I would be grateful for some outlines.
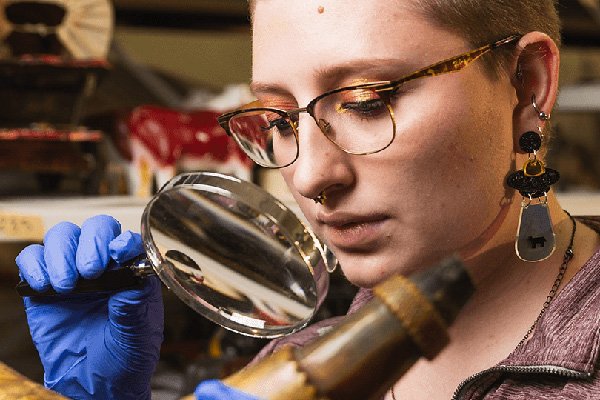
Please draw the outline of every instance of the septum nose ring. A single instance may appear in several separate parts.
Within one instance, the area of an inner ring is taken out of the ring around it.
[[[327,199],[326,195],[324,191],[322,191],[315,197],[313,199],[314,202],[319,204],[324,205]]]

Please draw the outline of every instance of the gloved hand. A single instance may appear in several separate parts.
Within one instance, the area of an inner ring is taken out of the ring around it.
[[[64,295],[52,297],[25,297],[24,301],[31,334],[44,368],[44,383],[46,387],[71,398],[80,399],[150,399],[150,379],[156,366],[163,337],[163,308],[160,283],[157,277],[148,277],[141,288],[112,293],[67,294],[75,287],[78,278],[96,278],[103,273],[111,259],[122,263],[144,252],[141,236],[128,231],[121,234],[120,224],[112,217],[101,215],[86,220],[80,228],[75,224],[63,222],[52,227],[44,237],[44,246],[32,245],[25,248],[16,259],[21,275],[33,289],[40,291],[51,286]]]
[[[256,397],[252,396],[230,387],[218,380],[207,380],[199,384],[196,388],[194,395],[197,400],[260,400]]]

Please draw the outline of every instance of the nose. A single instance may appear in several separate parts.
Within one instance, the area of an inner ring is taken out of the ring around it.
[[[323,127],[318,125],[312,117],[304,113],[300,115],[298,134],[299,152],[298,159],[288,167],[292,175],[292,182],[296,191],[301,195],[312,200],[325,190],[328,197],[334,196],[335,192],[354,183],[354,174],[350,156],[327,138],[322,131]]]

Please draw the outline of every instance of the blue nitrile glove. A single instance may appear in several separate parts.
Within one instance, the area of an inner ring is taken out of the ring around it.
[[[218,380],[207,380],[200,383],[196,388],[194,393],[196,400],[260,400],[256,397],[252,396],[230,387]]]
[[[28,245],[15,259],[22,276],[35,291],[51,287],[64,295],[52,297],[28,297],[24,299],[30,331],[43,365],[45,386],[66,396],[77,399],[150,399],[150,379],[156,367],[163,335],[163,308],[160,283],[157,277],[148,277],[141,288],[112,293],[67,294],[80,278],[95,278],[102,274],[111,258],[121,263],[143,253],[142,237],[128,231],[121,234],[120,224],[112,217],[100,215],[86,220],[81,227],[65,222],[55,225],[45,234],[44,245]]]

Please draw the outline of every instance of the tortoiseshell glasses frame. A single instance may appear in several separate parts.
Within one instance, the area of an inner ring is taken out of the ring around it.
[[[297,159],[299,151],[298,140],[299,113],[306,112],[313,118],[324,135],[346,153],[361,155],[376,153],[385,149],[392,143],[396,135],[396,122],[390,100],[402,84],[420,78],[460,71],[485,54],[502,46],[517,42],[522,35],[512,35],[505,38],[447,59],[435,63],[404,76],[396,80],[371,82],[337,88],[326,92],[313,99],[306,107],[285,110],[269,107],[263,107],[259,101],[252,102],[234,111],[226,113],[218,117],[218,122],[228,135],[232,136],[245,153],[255,162],[263,167],[280,168],[290,165]],[[358,130],[364,128],[365,121],[377,121],[378,129],[369,129],[369,134]]]

